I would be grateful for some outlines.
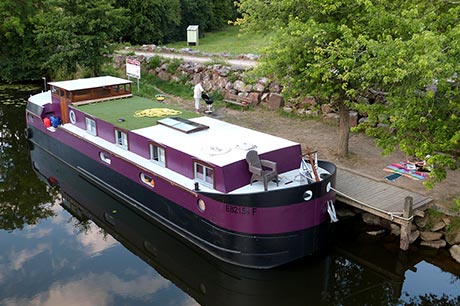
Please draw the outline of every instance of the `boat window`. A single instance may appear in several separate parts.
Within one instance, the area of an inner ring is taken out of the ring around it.
[[[108,164],[111,164],[111,159],[109,154],[108,156],[108,154],[104,152],[100,152],[99,155],[101,160]]]
[[[153,188],[154,186],[155,188],[155,183],[154,179],[151,176],[141,172],[140,177],[141,182],[142,182],[148,186]]]
[[[165,166],[166,159],[165,154],[165,149],[157,144],[153,143],[151,143],[150,146],[150,159],[156,163],[157,163],[162,166]]]
[[[206,165],[202,164],[198,162],[194,162],[194,174],[195,180],[201,183],[206,186],[213,188],[214,188],[214,169]]]
[[[94,119],[87,117],[85,117],[86,130],[89,134],[97,136],[96,121]]]
[[[27,104],[27,110],[31,112],[36,115],[41,117],[43,112],[44,108],[43,106],[39,105],[30,102],[28,103]]]
[[[128,149],[128,140],[127,133],[117,129],[115,129],[115,144],[126,150]]]
[[[190,120],[178,117],[169,117],[157,121],[157,123],[161,124],[188,134],[189,133],[193,133],[199,131],[204,130],[209,128],[210,127]]]

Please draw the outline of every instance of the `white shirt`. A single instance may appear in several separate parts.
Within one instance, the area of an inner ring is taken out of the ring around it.
[[[195,99],[200,98],[201,98],[202,93],[204,90],[201,84],[199,83],[197,83],[194,88],[194,97]]]

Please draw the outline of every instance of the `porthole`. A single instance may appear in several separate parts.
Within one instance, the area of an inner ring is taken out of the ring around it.
[[[141,182],[152,188],[155,187],[155,183],[154,179],[150,176],[146,174],[142,173],[141,172],[140,177]]]
[[[326,186],[326,191],[328,194],[331,190],[331,182],[328,182]]]
[[[202,212],[204,212],[206,209],[206,205],[204,201],[205,200],[199,199],[198,202],[198,209]]]
[[[104,152],[100,152],[99,155],[100,159],[106,163],[109,164],[111,164],[111,159],[109,155],[110,154],[108,154]]]
[[[313,196],[313,192],[310,190],[308,190],[304,192],[303,197],[304,200],[307,201],[311,200]]]
[[[70,110],[69,113],[70,122],[75,125],[76,123],[76,115],[74,111],[75,110]]]

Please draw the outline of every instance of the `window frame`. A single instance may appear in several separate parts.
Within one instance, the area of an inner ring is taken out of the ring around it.
[[[159,144],[154,142],[150,142],[149,144],[149,148],[150,160],[156,164],[166,167],[166,160],[167,160],[165,147]],[[154,157],[156,156],[157,158]]]
[[[214,167],[207,163],[197,160],[196,159],[193,163],[193,173],[195,181],[196,181],[205,186],[215,189],[215,167]],[[202,167],[203,168],[202,177],[199,177],[198,172],[199,174],[198,167]],[[210,173],[212,174],[208,175],[208,171],[212,172]]]
[[[128,132],[124,130],[116,128],[115,127],[114,132],[115,145],[123,149],[127,150],[129,149],[129,145]],[[119,141],[121,138],[121,142]],[[117,134],[119,133],[120,135]]]
[[[85,127],[87,132],[92,135],[97,136],[97,123],[95,119],[94,118],[88,117],[86,115],[85,120]],[[89,121],[90,122],[94,123],[94,125],[88,125]],[[94,131],[93,129],[94,126]]]

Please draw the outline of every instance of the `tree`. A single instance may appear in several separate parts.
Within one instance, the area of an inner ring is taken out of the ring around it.
[[[37,32],[37,42],[47,50],[48,56],[43,64],[58,78],[66,78],[71,77],[81,70],[87,70],[90,76],[98,75],[103,64],[110,60],[109,56],[113,53],[113,46],[112,42],[117,40],[127,21],[126,10],[121,8],[113,8],[113,0],[49,0],[47,9],[41,16]]]
[[[40,78],[42,74],[40,62],[42,54],[41,50],[34,42],[34,34],[36,18],[37,14],[41,11],[41,1],[29,1],[1,0],[0,6],[0,79],[5,81],[12,82],[20,80],[35,79]]]
[[[181,10],[179,0],[172,0],[168,1],[158,0],[116,0],[116,7],[123,7],[129,9],[130,14],[130,18],[128,23],[128,27],[124,34],[124,39],[136,44],[150,43],[159,44],[166,42],[172,37],[181,21]]]
[[[218,1],[220,0],[181,0],[182,20],[178,35],[179,34],[183,36],[188,25],[199,25],[201,32],[207,31],[220,30],[223,26],[227,25],[229,20],[234,20],[236,16],[236,8],[235,8],[232,0]]]
[[[347,156],[349,128],[348,111],[350,105],[369,112],[370,122],[365,127],[367,132],[377,137],[378,144],[384,147],[384,152],[389,152],[398,145],[406,154],[421,157],[430,154],[428,162],[437,165],[433,173],[434,181],[445,178],[445,167],[459,168],[458,156],[460,136],[459,127],[458,80],[457,75],[458,67],[459,31],[459,6],[445,1],[430,2],[416,1],[385,1],[359,0],[338,2],[330,0],[287,0],[281,1],[241,0],[238,8],[243,17],[238,21],[249,30],[275,32],[260,71],[278,78],[285,86],[287,96],[315,95],[319,101],[335,101],[340,111],[338,156]],[[372,89],[384,93],[385,104],[358,104]],[[387,114],[389,121],[376,126],[376,118]],[[436,89],[432,89],[429,85],[436,85]]]

